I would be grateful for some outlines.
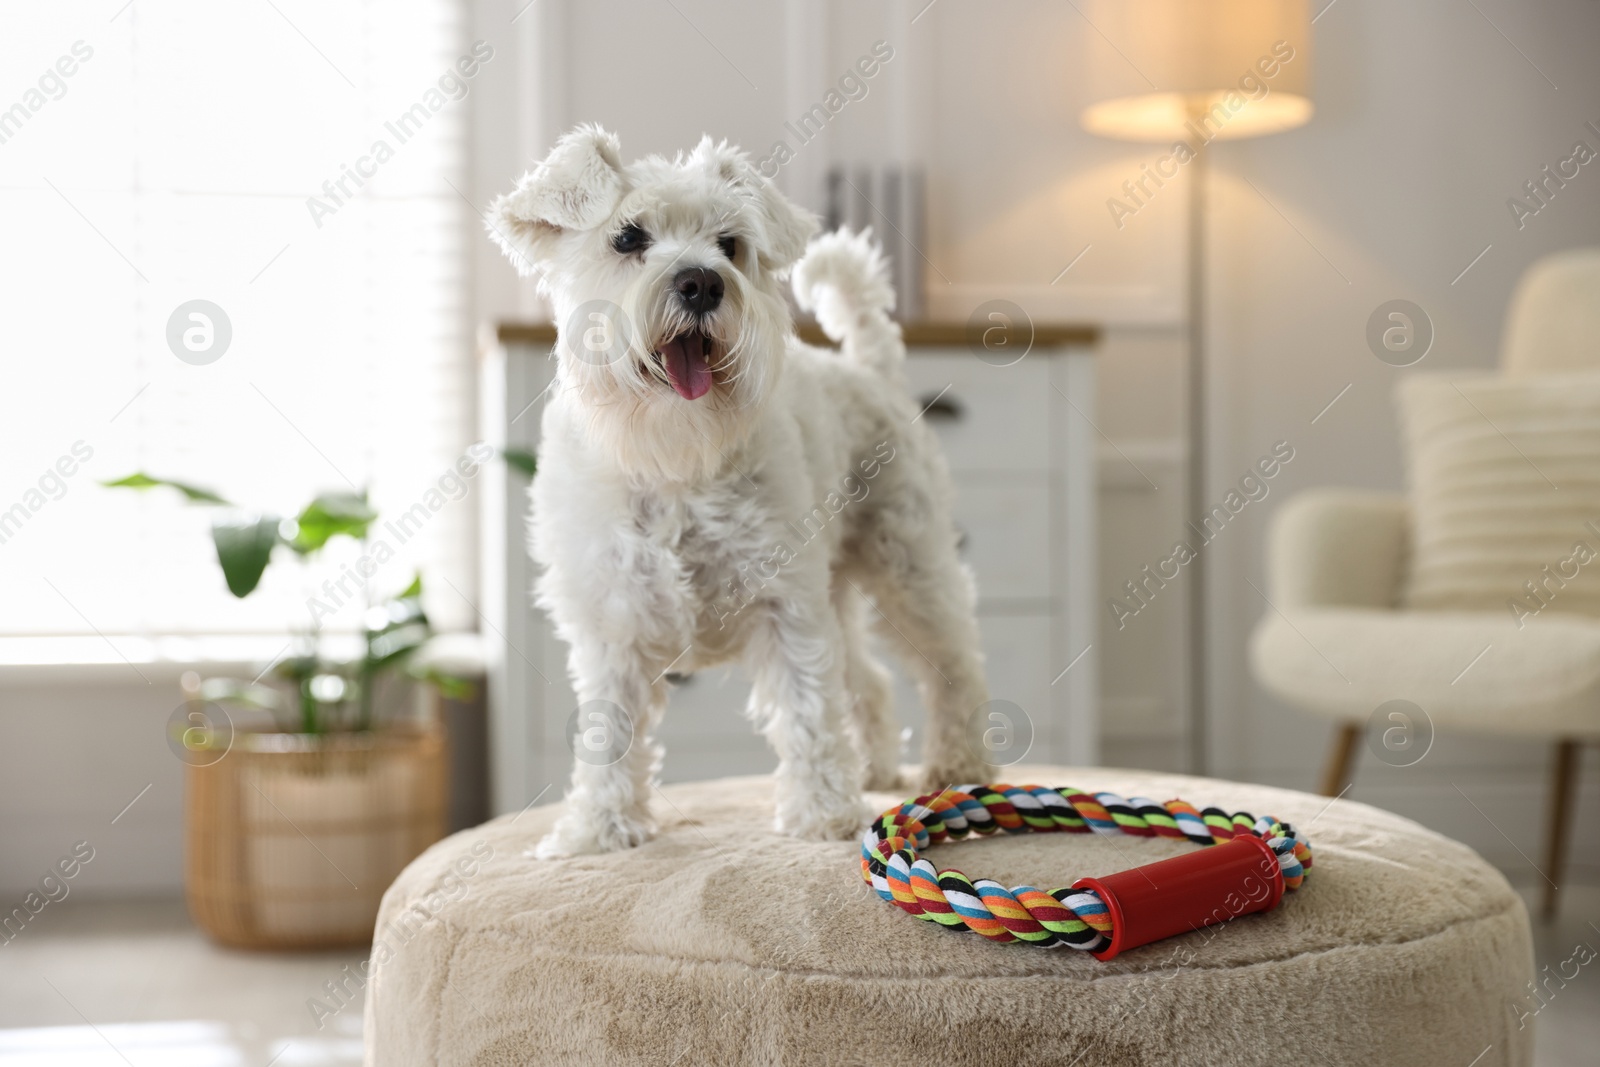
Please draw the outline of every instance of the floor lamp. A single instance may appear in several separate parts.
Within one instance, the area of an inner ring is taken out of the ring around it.
[[[1198,525],[1206,510],[1206,458],[1205,259],[1208,146],[1212,141],[1260,136],[1298,127],[1310,120],[1313,109],[1310,97],[1311,28],[1307,0],[1100,0],[1084,10],[1095,37],[1103,38],[1111,48],[1091,48],[1092,101],[1080,116],[1086,131],[1110,138],[1159,143],[1172,147],[1167,168],[1185,168],[1189,195],[1187,272],[1188,410],[1185,507]],[[1206,555],[1203,549],[1189,569],[1188,626],[1188,760],[1193,773],[1209,773],[1206,618]],[[1143,167],[1132,196],[1153,194],[1164,176]]]

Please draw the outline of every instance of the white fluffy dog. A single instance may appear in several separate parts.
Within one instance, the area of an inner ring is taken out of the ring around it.
[[[694,670],[742,657],[754,678],[749,713],[778,753],[776,823],[781,831],[808,838],[849,839],[865,824],[862,788],[898,788],[900,743],[886,673],[866,649],[872,621],[915,673],[929,714],[922,780],[930,788],[988,779],[981,749],[969,742],[968,721],[987,699],[970,572],[958,561],[946,464],[903,383],[904,348],[882,257],[863,235],[839,231],[808,244],[817,224],[755,170],[745,153],[706,138],[688,155],[620,163],[618,138],[593,125],[571,132],[489,212],[489,232],[553,301],[559,328],[557,379],[544,414],[532,514],[532,553],[543,569],[536,597],[570,647],[569,670],[579,701],[619,709],[621,738],[604,761],[579,759],[564,811],[537,853],[546,857],[616,850],[645,842],[655,829],[648,806],[662,752],[648,737],[668,701],[668,670]],[[843,351],[805,346],[796,338],[780,283],[793,268],[795,296]]]

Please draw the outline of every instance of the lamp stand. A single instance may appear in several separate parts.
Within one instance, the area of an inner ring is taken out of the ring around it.
[[[1206,204],[1209,146],[1202,140],[1189,167],[1187,286],[1187,336],[1188,410],[1185,509],[1198,520],[1194,529],[1203,536],[1205,497],[1207,407],[1205,345],[1205,270]],[[1188,671],[1187,736],[1189,773],[1204,775],[1209,771],[1208,731],[1209,727],[1206,605],[1208,556],[1203,543],[1191,568],[1188,602]],[[1195,120],[1204,112],[1193,104],[1190,113]],[[1198,120],[1191,127],[1201,129]]]

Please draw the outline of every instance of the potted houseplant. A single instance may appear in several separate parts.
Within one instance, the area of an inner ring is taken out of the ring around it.
[[[403,589],[365,608],[359,632],[341,651],[325,632],[314,605],[278,660],[252,680],[184,675],[184,705],[172,721],[169,742],[187,765],[185,889],[196,924],[221,943],[243,947],[314,947],[362,943],[370,938],[381,895],[405,864],[443,835],[448,784],[445,744],[437,724],[405,713],[410,679],[422,679],[454,695],[468,683],[415,666],[415,655],[431,634],[418,575]],[[177,490],[188,502],[213,508],[212,542],[229,591],[237,598],[249,597],[274,559],[293,561],[313,590],[323,549],[336,537],[364,541],[377,515],[364,493],[321,493],[291,518],[239,508],[208,489],[139,473],[104,484],[120,488]]]

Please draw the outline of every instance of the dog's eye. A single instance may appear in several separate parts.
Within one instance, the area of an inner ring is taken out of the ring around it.
[[[724,235],[718,238],[718,245],[723,254],[731,261],[734,259],[737,251],[737,246],[736,239],[732,236]]]
[[[650,244],[650,238],[644,230],[635,224],[629,224],[621,229],[613,238],[611,243],[613,250],[620,254],[627,254],[644,250]]]

